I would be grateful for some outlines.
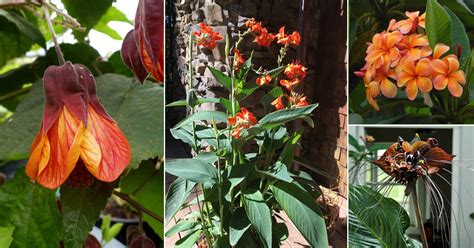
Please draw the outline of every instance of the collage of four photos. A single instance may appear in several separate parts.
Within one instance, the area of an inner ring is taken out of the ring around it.
[[[157,247],[198,248],[297,247],[474,248],[474,87],[474,2],[469,0],[76,0],[0,0],[0,248],[152,248]]]

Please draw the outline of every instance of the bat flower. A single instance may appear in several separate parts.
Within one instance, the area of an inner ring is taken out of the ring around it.
[[[210,49],[214,49],[217,45],[217,41],[225,39],[217,32],[214,32],[212,28],[201,22],[202,23],[199,23],[200,28],[200,32],[194,32],[194,35],[196,39],[196,41],[199,46],[206,47]]]
[[[30,157],[26,166],[26,173],[31,179],[48,188],[55,189],[61,185],[77,171],[82,172],[86,171],[99,180],[106,182],[111,182],[117,179],[128,165],[130,160],[130,146],[124,135],[115,122],[107,113],[101,104],[96,94],[96,83],[91,73],[85,66],[68,62],[60,66],[51,66],[46,70],[43,78],[45,95],[46,99],[41,128],[31,147]]]
[[[150,73],[158,82],[164,82],[164,28],[163,23],[164,21],[163,0],[140,0],[138,6],[135,19],[135,28],[129,32],[124,39],[121,50],[121,55],[124,62],[134,73],[142,84]]]
[[[232,131],[231,136],[235,137],[236,139],[240,139],[240,134],[242,130],[247,129],[257,124],[257,120],[255,116],[249,111],[246,108],[242,107],[238,113],[233,117],[229,117],[228,120],[228,124],[234,126],[233,133]]]

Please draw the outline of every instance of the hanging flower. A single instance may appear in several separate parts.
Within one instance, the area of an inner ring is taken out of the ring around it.
[[[107,113],[100,103],[96,93],[95,81],[91,73],[84,65],[67,63],[61,66],[50,66],[45,72],[43,79],[46,99],[41,128],[32,145],[30,157],[26,166],[26,172],[29,177],[45,187],[55,189],[65,182],[74,170],[85,172],[84,168],[75,168],[82,166],[97,179],[106,182],[111,182],[117,179],[128,165],[130,160],[130,147],[124,135],[115,122]]]
[[[231,134],[229,134],[237,139],[240,139],[240,134],[242,130],[247,129],[257,124],[257,120],[255,116],[245,108],[244,107],[240,109],[240,111],[233,117],[229,117],[228,120],[228,124],[234,126],[234,128]]]
[[[257,35],[261,33],[263,29],[262,23],[260,22],[256,22],[254,18],[251,18],[245,22],[245,26],[248,28]]]
[[[270,84],[271,80],[272,82],[272,77],[269,75],[263,75],[259,77],[256,80],[256,84],[260,86],[262,86],[266,84]]]
[[[194,35],[196,39],[197,44],[202,47],[205,47],[210,49],[214,49],[217,45],[217,41],[225,39],[217,32],[214,32],[212,28],[201,22],[202,23],[199,23],[200,28],[200,32],[194,32]]]
[[[237,48],[235,48],[234,51],[234,70],[239,70],[242,64],[243,65],[245,62],[245,60],[243,56]]]

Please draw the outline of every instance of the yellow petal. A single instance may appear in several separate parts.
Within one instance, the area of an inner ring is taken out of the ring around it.
[[[387,79],[383,79],[381,85],[382,94],[387,97],[392,98],[396,96],[397,92],[397,88],[394,83]]]
[[[97,175],[102,156],[100,147],[96,139],[93,135],[89,130],[90,129],[85,128],[84,131],[81,144],[81,158],[86,166],[86,167],[93,175]]]
[[[448,83],[448,88],[450,93],[455,97],[459,97],[461,96],[463,92],[463,88],[460,84],[453,80],[449,80]]]
[[[465,84],[466,82],[465,75],[463,71],[459,70],[459,71],[454,72],[450,74],[449,73],[449,78],[455,81],[456,81],[461,84]]]
[[[436,76],[433,82],[434,88],[437,90],[441,90],[445,89],[448,83],[448,78],[447,78],[443,75],[439,75],[437,76]]]
[[[408,99],[410,100],[414,100],[416,97],[418,93],[418,88],[416,83],[415,80],[411,80],[407,85],[406,90],[406,94]]]
[[[421,91],[426,93],[431,91],[433,86],[431,80],[429,78],[423,77],[419,77],[417,80],[417,85],[418,87]]]
[[[448,67],[444,61],[440,59],[436,59],[431,62],[431,64],[433,69],[436,73],[445,74],[447,73],[448,69]]]
[[[50,155],[50,145],[47,136],[42,134],[41,130],[36,139],[39,139],[33,143],[32,147],[32,151],[30,157],[26,166],[26,174],[34,181],[40,173],[44,170],[49,161]]]

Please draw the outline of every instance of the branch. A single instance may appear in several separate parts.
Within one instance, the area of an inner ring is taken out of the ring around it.
[[[54,43],[55,48],[59,63],[59,65],[61,65],[65,64],[65,60],[61,50],[58,42],[56,36],[52,23],[48,8],[46,5],[41,6],[43,7],[45,13],[45,17],[51,34],[52,39]]]
[[[157,214],[150,210],[144,207],[144,206],[130,198],[129,195],[115,190],[114,189],[113,194],[125,201],[132,206],[138,210],[147,214],[151,217],[162,223],[164,223],[164,222],[163,218],[157,215]]]

